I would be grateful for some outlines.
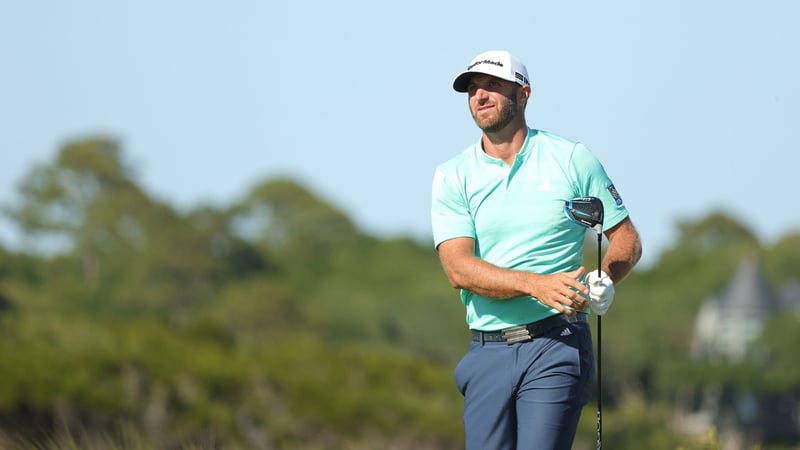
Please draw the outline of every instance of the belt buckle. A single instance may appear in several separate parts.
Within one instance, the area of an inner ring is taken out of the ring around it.
[[[522,325],[508,328],[501,330],[502,336],[506,341],[507,345],[511,345],[517,343],[532,341],[532,337],[526,325]]]

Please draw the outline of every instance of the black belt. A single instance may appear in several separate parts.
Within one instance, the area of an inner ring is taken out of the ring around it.
[[[472,336],[472,341],[485,342],[505,342],[509,345],[521,342],[526,342],[543,335],[554,328],[563,325],[579,322],[588,322],[588,315],[584,313],[578,313],[573,316],[569,316],[562,314],[555,315],[529,324],[512,327],[497,331],[492,331],[488,332],[476,330],[471,330]]]

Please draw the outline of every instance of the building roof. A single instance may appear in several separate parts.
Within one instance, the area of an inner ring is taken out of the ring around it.
[[[751,258],[745,258],[740,263],[736,273],[719,298],[719,306],[729,312],[740,312],[744,314],[754,314],[758,316],[770,315],[778,310],[780,306],[780,300],[766,282],[761,273],[760,268],[756,260]]]

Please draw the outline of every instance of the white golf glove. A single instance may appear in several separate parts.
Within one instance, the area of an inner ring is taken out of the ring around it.
[[[593,270],[587,275],[586,280],[589,291],[589,299],[591,310],[601,316],[607,312],[614,298],[615,290],[613,282],[607,274],[601,271],[598,277],[598,270]]]

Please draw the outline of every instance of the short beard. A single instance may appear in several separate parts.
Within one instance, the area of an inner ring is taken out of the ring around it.
[[[501,107],[498,115],[495,119],[481,124],[473,113],[473,118],[480,129],[486,133],[495,133],[500,131],[515,120],[518,113],[517,102],[515,98],[511,97],[505,97],[506,100]],[[516,95],[516,89],[514,93]]]

